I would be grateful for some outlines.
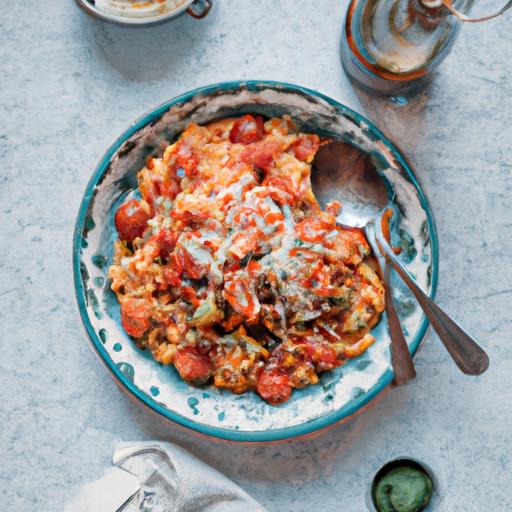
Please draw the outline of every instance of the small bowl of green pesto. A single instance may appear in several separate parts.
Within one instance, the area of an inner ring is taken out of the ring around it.
[[[420,512],[426,509],[430,502],[434,487],[433,479],[428,471],[416,461],[408,459],[398,459],[384,465],[377,473],[372,484],[371,495],[374,507],[379,512]]]

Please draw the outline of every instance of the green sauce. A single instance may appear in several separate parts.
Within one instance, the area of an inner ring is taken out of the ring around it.
[[[379,512],[420,512],[429,502],[432,492],[432,482],[429,476],[418,468],[410,466],[395,467],[385,474],[376,483],[374,490],[374,498],[376,507]]]

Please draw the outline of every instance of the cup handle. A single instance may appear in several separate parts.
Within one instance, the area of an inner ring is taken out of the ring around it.
[[[490,20],[500,16],[512,7],[512,0],[508,1],[501,9],[493,14],[487,16],[476,18],[472,18],[465,15],[458,11],[453,5],[453,0],[442,0],[442,4],[455,16],[462,22],[468,22],[475,23]]]
[[[205,17],[209,12],[212,6],[212,0],[196,0],[187,8],[186,12],[191,16],[196,19],[201,19]]]

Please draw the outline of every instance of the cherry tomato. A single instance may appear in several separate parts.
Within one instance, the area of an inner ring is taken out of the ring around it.
[[[269,171],[273,163],[274,159],[279,153],[281,149],[279,142],[275,140],[261,140],[261,141],[250,144],[245,148],[241,154],[241,160],[265,171]]]
[[[334,348],[325,343],[316,343],[312,341],[305,341],[302,347],[307,359],[318,367],[319,365],[324,370],[331,369],[339,364]]]
[[[150,218],[137,200],[131,199],[122,205],[117,211],[115,215],[115,225],[121,240],[132,241],[137,237],[141,237],[147,226],[147,222]]]
[[[206,356],[199,354],[196,348],[190,347],[178,351],[176,354],[174,364],[181,377],[187,382],[193,385],[203,385],[212,377],[213,369],[211,362]]]
[[[275,370],[266,370],[260,376],[257,385],[257,391],[263,399],[272,405],[278,405],[285,402],[290,398],[292,389],[290,385],[288,376]]]
[[[150,318],[152,314],[152,309],[151,304],[147,299],[133,298],[123,299],[121,306],[121,319],[122,325],[127,334],[135,338],[141,338],[150,326]]]
[[[164,273],[164,277],[169,284],[173,286],[179,286],[181,281],[181,276],[184,274],[191,279],[199,280],[207,274],[208,270],[208,266],[197,263],[188,252],[187,250],[180,246],[178,246],[172,253],[170,257],[170,265],[165,268]]]
[[[309,164],[313,159],[319,147],[320,140],[318,136],[313,134],[308,134],[300,137],[290,146],[290,149],[296,158]]]
[[[262,139],[264,135],[263,117],[259,116],[246,115],[236,120],[229,134],[229,138],[232,143],[237,143],[248,144],[256,142]]]

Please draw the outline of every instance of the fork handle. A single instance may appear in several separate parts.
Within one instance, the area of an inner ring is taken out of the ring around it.
[[[384,273],[385,289],[386,309],[388,326],[391,340],[391,357],[394,374],[393,384],[398,385],[402,385],[416,377],[416,372],[395,306],[391,291],[390,266],[386,261],[383,271]]]
[[[366,227],[365,231],[367,239],[372,249],[373,255],[377,258],[385,285],[385,298],[387,319],[387,323],[391,342],[390,345],[391,361],[393,370],[393,385],[402,385],[415,378],[416,373],[412,359],[395,306],[391,290],[391,268],[382,253],[376,240],[374,223],[370,222]]]

